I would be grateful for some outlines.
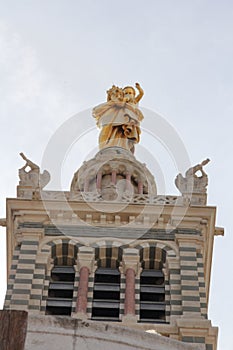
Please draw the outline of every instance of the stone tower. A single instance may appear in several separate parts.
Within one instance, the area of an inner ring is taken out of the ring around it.
[[[21,154],[26,163],[19,171],[20,182],[17,188],[17,198],[7,199],[7,256],[8,284],[4,308],[1,314],[0,322],[9,321],[1,337],[3,349],[7,349],[7,336],[14,338],[10,328],[15,316],[24,320],[18,324],[21,341],[21,348],[12,345],[12,349],[57,349],[107,349],[110,345],[113,349],[187,349],[217,350],[217,328],[212,326],[208,316],[208,303],[214,236],[222,233],[222,229],[215,227],[215,207],[207,206],[207,176],[203,169],[208,160],[187,170],[185,176],[178,175],[175,182],[181,192],[180,196],[160,196],[157,192],[155,179],[146,166],[137,160],[133,154],[135,145],[140,139],[140,123],[144,117],[137,105],[144,92],[137,83],[138,96],[132,87],[120,88],[113,86],[108,92],[107,102],[93,108],[93,114],[100,128],[99,151],[94,158],[85,162],[75,173],[68,192],[42,190],[51,178],[47,170],[41,174],[38,166]]]

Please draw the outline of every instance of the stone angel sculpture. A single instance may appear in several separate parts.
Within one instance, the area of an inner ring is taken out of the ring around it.
[[[41,175],[39,166],[34,163],[30,160],[21,152],[20,154],[22,158],[26,161],[26,163],[23,167],[19,169],[19,177],[20,179],[19,186],[28,186],[33,188],[34,189],[42,189],[47,185],[50,180],[50,175],[48,171],[46,169]],[[29,168],[29,170],[28,171],[25,169]]]
[[[206,189],[208,184],[208,177],[203,168],[210,160],[208,158],[195,166],[188,169],[185,174],[185,177],[182,176],[182,174],[178,174],[175,180],[176,187],[177,187],[182,194],[187,193],[206,193]],[[198,176],[198,172],[200,172],[200,176]]]

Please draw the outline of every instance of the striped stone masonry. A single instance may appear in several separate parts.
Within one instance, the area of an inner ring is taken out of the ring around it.
[[[8,280],[7,290],[5,298],[4,307],[6,310],[10,308],[11,300],[12,296],[13,288],[15,284],[16,274],[18,263],[20,251],[20,246],[16,246],[13,255],[12,260],[11,267]]]
[[[89,277],[88,286],[87,305],[87,310],[86,314],[88,319],[91,319],[92,315],[92,305],[94,289],[94,282],[95,274],[95,270],[94,270],[90,273]]]
[[[80,266],[87,266],[90,270],[88,281],[87,302],[87,307],[86,314],[87,318],[91,318],[94,281],[94,272],[97,267],[109,267],[113,268],[120,267],[121,271],[120,300],[120,321],[125,314],[126,271],[123,271],[129,263],[136,259],[136,266],[134,261],[135,276],[134,285],[134,310],[135,320],[139,320],[140,304],[140,273],[143,268],[150,268],[163,269],[165,278],[166,321],[169,322],[170,313],[177,315],[177,307],[180,301],[180,297],[177,291],[179,288],[179,281],[177,269],[168,270],[173,266],[170,259],[174,259],[175,254],[171,248],[162,243],[154,242],[146,242],[131,248],[117,241],[106,240],[101,240],[98,244],[94,242],[93,247],[87,247],[83,246],[74,240],[66,237],[58,238],[58,237],[39,247],[40,233],[33,232],[30,237],[27,231],[26,238],[24,238],[20,247],[16,247],[9,282],[9,286],[6,297],[5,308],[14,308],[25,309],[35,312],[45,313],[49,287],[51,271],[55,264],[72,264],[75,268],[75,274],[74,289],[72,307],[72,316],[77,318],[77,300],[80,278]],[[90,249],[92,252],[92,259],[90,259]],[[171,295],[170,290],[176,291]],[[166,264],[166,257],[170,258]]]
[[[45,265],[44,263],[40,263],[40,256],[38,256],[36,260],[34,274],[33,273],[32,285],[30,293],[29,306],[29,310],[40,311],[41,307],[41,304],[43,296],[43,290],[46,286],[46,284],[48,288],[48,284],[45,283],[45,279],[46,273]]]
[[[129,262],[133,255],[127,255],[127,251],[133,250],[137,257],[138,261],[137,273],[135,273],[135,291],[134,295],[135,301],[135,315],[138,320],[139,316],[140,302],[140,274],[141,268],[162,268],[164,273],[165,281],[166,323],[179,316],[189,314],[202,316],[207,318],[207,309],[203,260],[201,253],[197,253],[196,245],[190,246],[189,242],[183,242],[180,238],[179,243],[180,257],[177,257],[173,251],[165,245],[161,243],[142,243],[134,248],[127,248],[118,242],[110,241],[103,241],[98,244],[94,244],[93,248],[88,248],[93,251],[93,260],[88,282],[87,305],[87,317],[91,316],[94,281],[94,261],[96,261],[96,266],[105,266],[114,268],[121,265],[123,255],[123,265],[127,266],[126,256]],[[48,289],[50,278],[50,272],[53,266],[54,259],[66,259],[63,255],[66,250],[64,244],[70,244],[70,240],[66,238],[53,241],[44,246],[40,252],[38,249],[40,234],[36,234],[29,236],[27,232],[27,236],[23,240],[20,247],[16,247],[14,254],[5,303],[5,309],[11,307],[22,309],[27,309],[37,312],[45,312]],[[121,277],[120,310],[120,320],[125,313],[125,298],[126,278],[125,271]],[[72,313],[75,317],[79,278],[79,269],[77,266],[76,270],[72,309]],[[90,257],[86,255],[86,262],[84,258],[84,254],[81,258],[81,251],[88,249],[84,247],[79,248],[78,259],[79,264],[90,265]],[[67,259],[74,259],[80,245],[74,241],[72,253]],[[48,259],[52,259],[49,264]]]
[[[167,236],[162,232],[154,230],[152,235],[127,244],[124,238],[120,239],[114,237],[106,239],[102,237],[86,244],[80,243],[79,238],[73,236],[43,235],[44,228],[21,227],[21,243],[15,248],[9,277],[8,286],[4,308],[11,309],[27,310],[34,313],[46,314],[49,285],[51,280],[51,272],[54,266],[59,265],[74,266],[75,272],[74,287],[71,314],[71,318],[92,318],[92,308],[95,274],[96,269],[100,267],[107,268],[118,268],[121,274],[120,285],[120,301],[119,320],[121,324],[144,325],[140,321],[140,276],[143,269],[154,269],[163,271],[165,285],[165,318],[163,326],[177,327],[177,320],[184,318],[191,319],[207,320],[207,301],[205,284],[204,267],[200,234],[194,231],[188,234],[188,229]],[[209,331],[203,332],[199,330],[194,332],[183,324],[182,329],[178,328],[178,333],[169,335],[178,340],[195,344],[206,344],[206,350],[215,350],[214,346],[216,338],[216,334],[212,336]],[[84,277],[86,285],[85,293],[80,293]],[[82,274],[82,268],[88,269],[87,276]],[[79,301],[80,294],[82,300],[81,305]],[[86,304],[83,302],[86,297]]]
[[[75,272],[74,287],[73,293],[72,308],[71,316],[74,317],[75,317],[76,313],[77,299],[78,292],[79,278],[79,273],[77,265],[74,265]]]
[[[184,241],[180,235],[178,239],[179,244],[180,260],[180,271],[181,287],[182,309],[183,316],[196,317],[201,317],[201,307],[200,284],[200,278],[198,272],[197,248],[197,244],[191,241],[191,242],[187,240],[187,237],[185,237]],[[202,283],[204,283],[204,276],[202,276]]]
[[[135,279],[135,313],[137,320],[138,321],[140,317],[140,278],[141,268],[138,272],[138,273]]]
[[[182,315],[182,304],[181,289],[181,285],[180,264],[179,257],[168,257],[167,260],[167,268],[164,268],[165,279],[166,283],[165,288],[166,304],[167,302],[166,308],[169,308],[166,313],[167,319],[171,322],[177,318],[178,316]]]
[[[208,350],[216,350],[217,345],[216,341],[218,333],[218,329],[216,327],[212,327],[210,321],[203,318],[196,319],[194,318],[182,318],[177,320],[178,332],[178,336],[179,334],[178,340],[182,340],[180,341],[190,343],[197,345],[203,344],[203,349]]]
[[[15,257],[18,252],[17,266],[13,263],[12,263],[12,274],[14,270],[14,279],[13,286],[10,298],[11,309],[27,310],[29,307],[30,298],[33,282],[33,277],[35,273],[36,269],[36,259],[38,250],[39,242],[41,235],[40,233],[32,232],[22,232],[22,242],[20,245],[20,250],[18,251],[18,247],[16,247],[15,252]],[[4,308],[8,308],[10,304],[6,304]],[[43,277],[42,282],[43,284]]]
[[[126,283],[126,279],[124,273],[121,273],[120,290],[120,304],[119,317],[119,321],[122,321],[124,318],[124,314],[125,298],[125,293]]]
[[[205,318],[207,319],[208,318],[207,311],[207,298],[205,282],[204,269],[203,256],[201,253],[197,253],[197,266],[199,285],[200,300],[201,310],[201,315]]]
[[[53,267],[53,265],[51,265],[50,268],[47,269],[44,281],[44,285],[42,291],[42,297],[40,311],[45,314],[46,310],[46,307],[48,295],[49,286],[51,277],[51,271]]]

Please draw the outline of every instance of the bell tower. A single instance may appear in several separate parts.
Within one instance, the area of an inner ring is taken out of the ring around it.
[[[107,101],[94,108],[93,115],[100,130],[99,141],[99,150],[95,157],[87,161],[74,173],[69,192],[44,190],[50,179],[49,171],[41,172],[39,166],[20,153],[26,163],[19,171],[19,181],[16,198],[7,199],[7,256],[8,284],[4,307],[0,314],[0,328],[4,325],[0,338],[6,349],[9,341],[13,344],[12,349],[23,350],[52,349],[104,349],[109,346],[113,349],[153,349],[157,350],[184,349],[216,350],[218,329],[212,325],[208,317],[208,307],[214,237],[224,232],[215,226],[216,208],[207,204],[207,193],[208,177],[204,169],[209,159],[188,169],[184,175],[178,173],[175,183],[180,192],[179,196],[158,194],[155,179],[145,164],[141,163],[134,155],[135,146],[140,140],[140,124],[145,117],[137,105],[143,95],[142,87],[137,83],[136,88],[129,86],[122,88],[113,85],[107,92]],[[12,332],[17,322],[18,333]]]

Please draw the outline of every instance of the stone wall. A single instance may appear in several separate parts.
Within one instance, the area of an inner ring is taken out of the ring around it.
[[[205,349],[205,344],[195,345],[181,342],[156,334],[151,334],[141,331],[129,329],[125,327],[119,327],[114,324],[104,323],[89,321],[83,321],[62,316],[31,316],[29,318],[25,350],[39,350],[43,349],[56,350],[87,350],[91,349],[100,350],[148,350],[201,350]]]

